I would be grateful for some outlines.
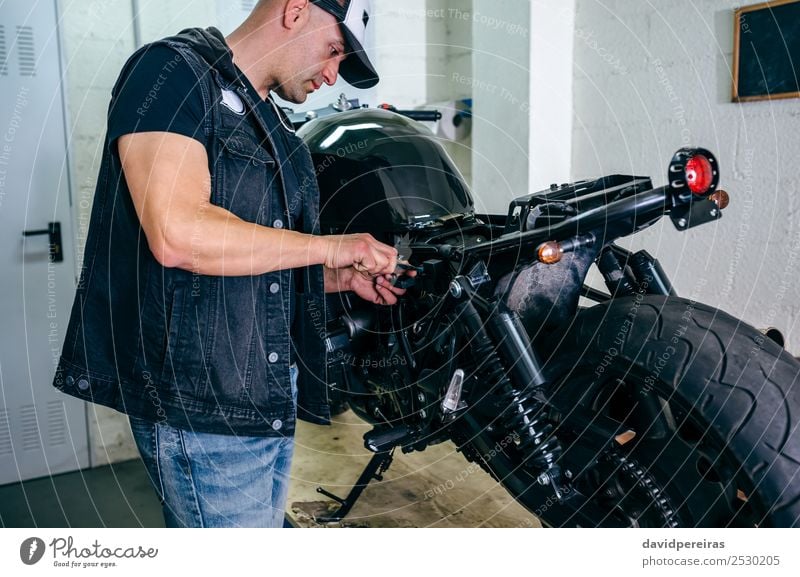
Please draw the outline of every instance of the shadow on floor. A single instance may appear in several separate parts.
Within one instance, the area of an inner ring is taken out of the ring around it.
[[[45,527],[52,528],[95,528],[99,527],[114,528],[164,528],[160,503],[151,485],[143,463],[137,459],[100,467],[12,484],[0,486],[0,527],[15,528]],[[295,528],[295,524],[288,518],[284,520],[284,528]]]
[[[105,527],[115,528],[164,527],[159,501],[151,486],[143,463],[137,459],[102,467],[37,479],[9,485],[0,486],[0,526],[8,528],[39,527],[65,528],[70,527],[88,528]]]

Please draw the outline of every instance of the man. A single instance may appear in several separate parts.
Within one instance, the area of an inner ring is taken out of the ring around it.
[[[192,29],[142,48],[127,62],[112,93],[103,161],[96,192],[82,273],[54,385],[63,392],[128,413],[135,440],[160,498],[167,526],[282,526],[296,417],[324,424],[329,418],[324,370],[324,291],[351,291],[377,304],[393,304],[402,292],[388,282],[397,265],[397,251],[366,235],[318,236],[318,192],[309,153],[270,96],[270,91],[298,104],[324,83],[332,86],[340,69],[345,80],[364,87],[379,80],[361,45],[369,18],[369,0],[261,0],[246,21],[226,39],[216,29]]]

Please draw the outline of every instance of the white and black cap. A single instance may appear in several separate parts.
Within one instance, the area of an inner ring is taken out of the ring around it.
[[[345,47],[348,57],[340,64],[339,71],[340,75],[350,84],[357,88],[370,88],[378,83],[379,77],[368,57],[364,48],[366,29],[370,19],[371,9],[370,0],[345,0],[341,2],[337,0],[309,0],[314,4],[334,16],[340,24],[340,28],[345,40]]]

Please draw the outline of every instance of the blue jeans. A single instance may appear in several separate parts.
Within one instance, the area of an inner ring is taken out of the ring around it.
[[[294,444],[293,437],[250,437],[193,432],[130,417],[131,429],[138,448],[160,500],[167,527],[282,527],[289,484],[289,477]],[[297,368],[293,365],[290,370],[292,393],[296,403]]]

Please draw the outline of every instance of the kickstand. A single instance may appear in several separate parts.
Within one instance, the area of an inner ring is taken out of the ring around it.
[[[316,521],[322,523],[333,523],[341,521],[350,511],[359,497],[372,479],[382,481],[382,475],[389,467],[393,458],[393,450],[389,451],[375,453],[359,477],[356,483],[351,489],[347,496],[343,499],[329,492],[321,487],[317,487],[317,492],[339,503],[340,507],[330,514],[318,517]]]

